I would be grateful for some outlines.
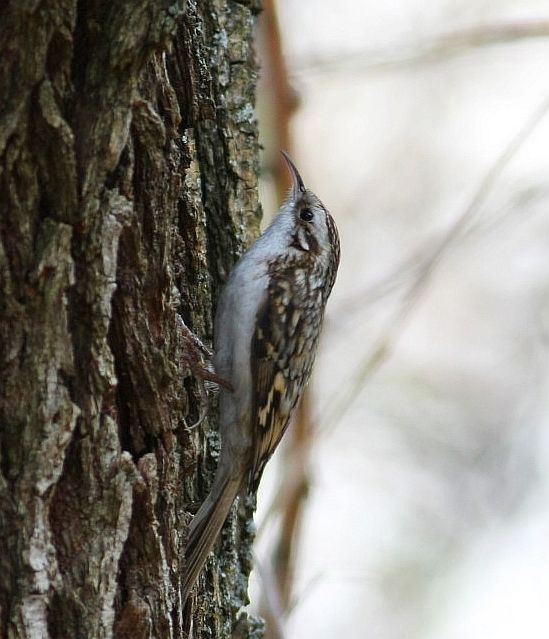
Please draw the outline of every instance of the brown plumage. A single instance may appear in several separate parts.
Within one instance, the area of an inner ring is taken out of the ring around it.
[[[294,182],[293,189],[270,226],[242,258],[233,270],[220,298],[215,325],[215,366],[217,374],[235,390],[220,389],[220,429],[222,444],[220,460],[211,491],[191,524],[182,595],[187,596],[199,573],[236,497],[243,490],[256,491],[265,466],[283,436],[294,408],[311,374],[326,303],[335,279],[339,262],[339,240],[335,223],[322,203],[304,184],[291,160],[285,154]]]

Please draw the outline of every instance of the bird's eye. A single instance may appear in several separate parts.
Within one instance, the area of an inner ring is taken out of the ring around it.
[[[309,222],[314,218],[314,214],[313,213],[310,209],[306,208],[301,211],[300,216],[301,220],[308,222]]]

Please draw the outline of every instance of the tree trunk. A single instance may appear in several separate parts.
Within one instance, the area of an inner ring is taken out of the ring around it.
[[[220,287],[240,252],[257,234],[260,215],[257,192],[258,146],[254,115],[255,67],[251,41],[258,0],[116,0],[15,0],[0,7],[0,563],[0,636],[31,639],[96,637],[141,638],[260,636],[259,623],[235,617],[245,598],[251,560],[250,507],[230,518],[215,555],[187,609],[179,595],[187,526],[194,505],[203,499],[213,475],[219,443],[215,429],[215,406],[199,427],[191,429],[200,412],[200,386],[188,368],[195,357],[180,320],[208,344],[212,339],[212,311]]]

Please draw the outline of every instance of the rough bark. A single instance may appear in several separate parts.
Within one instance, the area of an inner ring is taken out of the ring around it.
[[[260,214],[257,197],[258,147],[254,110],[255,70],[251,39],[258,1],[92,0],[18,0],[0,7],[0,418],[0,636],[14,638],[98,637],[141,638],[259,636],[261,630],[250,620],[235,618],[245,600],[250,558],[250,506],[230,517],[215,557],[199,584],[198,595],[185,610],[178,591],[191,508],[206,495],[219,447],[213,409],[199,428],[189,429],[199,415],[200,389],[189,369],[189,344],[180,328],[180,320],[207,343],[212,339],[212,312],[220,286],[238,255],[257,233]]]

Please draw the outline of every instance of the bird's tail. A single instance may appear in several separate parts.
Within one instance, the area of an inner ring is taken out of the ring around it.
[[[182,587],[183,600],[186,600],[207,559],[208,555],[218,536],[234,501],[240,490],[240,480],[224,478],[219,485],[215,485],[195,516],[190,526],[188,543],[185,554],[185,566]]]

